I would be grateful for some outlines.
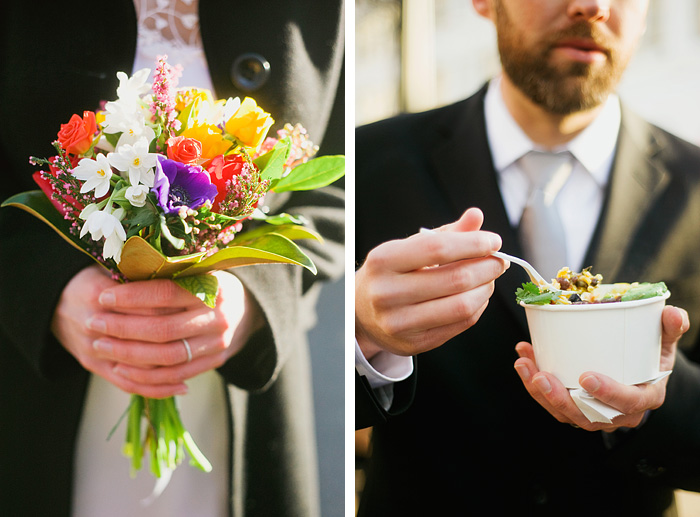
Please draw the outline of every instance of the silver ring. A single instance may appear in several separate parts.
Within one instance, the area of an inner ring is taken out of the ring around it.
[[[191,362],[192,358],[192,354],[190,345],[188,341],[182,337],[182,341],[185,347],[187,354],[187,363]]]

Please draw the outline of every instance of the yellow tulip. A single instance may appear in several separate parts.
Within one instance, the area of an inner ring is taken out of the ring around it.
[[[201,124],[185,129],[179,136],[197,139],[202,145],[202,150],[201,159],[211,159],[219,155],[223,154],[232,146],[232,142],[226,139],[223,135],[221,129],[213,125]]]
[[[257,149],[263,142],[269,129],[274,123],[272,117],[258,106],[253,98],[246,97],[241,104],[238,110],[230,117],[225,126],[226,132],[238,139],[246,147]]]

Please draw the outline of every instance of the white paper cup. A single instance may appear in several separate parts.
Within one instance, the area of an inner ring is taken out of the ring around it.
[[[538,370],[552,373],[568,388],[581,388],[578,381],[581,374],[587,371],[593,371],[604,374],[626,385],[642,383],[658,376],[661,347],[661,315],[670,291],[661,296],[635,301],[594,304],[566,305],[536,305],[520,303],[525,309]]]

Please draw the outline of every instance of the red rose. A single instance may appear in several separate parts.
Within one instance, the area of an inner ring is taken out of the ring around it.
[[[91,147],[97,128],[94,111],[84,111],[82,119],[75,113],[67,124],[62,124],[58,136],[61,147],[69,153],[76,155],[80,155],[84,153]]]
[[[180,162],[184,164],[196,164],[202,155],[202,145],[200,141],[196,139],[180,136],[169,138],[167,142],[167,155],[169,159]]]
[[[207,169],[210,175],[212,183],[216,185],[218,192],[213,204],[213,212],[220,212],[220,204],[228,192],[227,187],[227,181],[245,171],[249,170],[250,166],[240,154],[230,154],[226,156],[219,155],[212,159]]]

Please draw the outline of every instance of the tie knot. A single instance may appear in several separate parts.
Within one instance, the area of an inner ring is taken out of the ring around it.
[[[545,203],[552,203],[554,199],[566,182],[571,173],[573,166],[573,157],[570,152],[550,153],[535,151],[531,151],[520,158],[520,165],[529,180],[533,190],[542,190],[545,194]]]

